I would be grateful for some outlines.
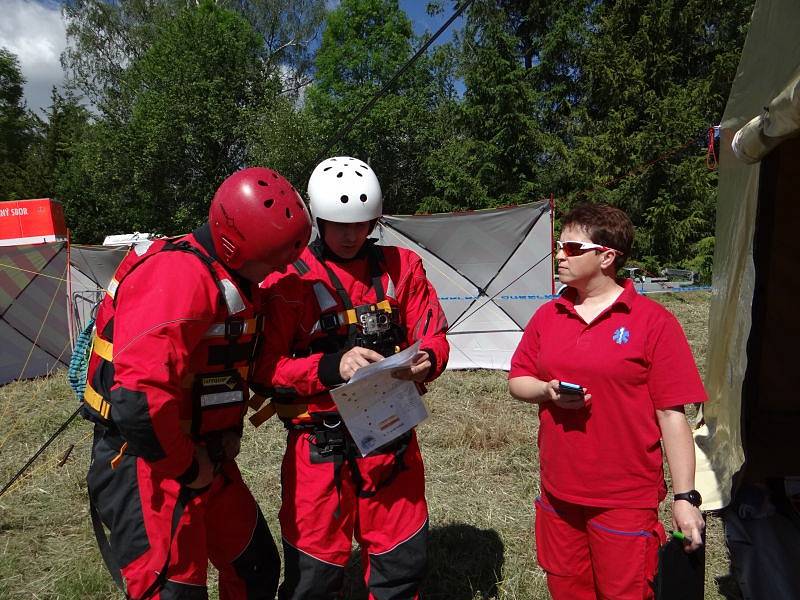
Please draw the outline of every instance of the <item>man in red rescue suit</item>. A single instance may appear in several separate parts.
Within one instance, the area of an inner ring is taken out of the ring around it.
[[[257,317],[251,295],[257,284],[269,273],[297,259],[310,237],[311,221],[302,199],[284,177],[267,168],[248,168],[233,174],[222,183],[211,203],[208,223],[181,239],[147,241],[134,246],[121,263],[98,310],[84,402],[84,415],[96,423],[91,465],[87,477],[93,521],[104,559],[127,598],[205,599],[208,560],[219,570],[219,597],[224,600],[274,599],[280,571],[279,555],[265,521],[235,462],[249,395],[252,362],[258,352],[263,320]],[[105,536],[103,524],[110,530],[110,542]]]
[[[360,544],[366,584],[372,600],[409,600],[419,597],[419,586],[425,572],[428,523],[423,463],[414,430],[363,458],[339,416],[328,390],[348,380],[356,370],[418,341],[422,343],[412,366],[394,375],[423,384],[442,374],[450,351],[445,335],[446,319],[418,255],[407,249],[377,245],[367,237],[383,211],[381,189],[374,171],[362,161],[347,157],[333,157],[316,166],[308,185],[311,211],[321,235],[283,277],[272,277],[263,283],[266,318],[274,324],[265,340],[264,362],[274,391],[273,404],[288,429],[288,443],[282,466],[282,502],[280,512],[285,568],[279,598],[285,600],[340,598],[345,567],[350,557],[353,534]]]

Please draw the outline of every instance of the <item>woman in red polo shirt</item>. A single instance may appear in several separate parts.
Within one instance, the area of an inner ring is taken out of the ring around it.
[[[542,306],[533,316],[513,357],[509,377],[509,392],[517,399],[539,405],[539,435],[541,495],[536,501],[536,540],[538,561],[547,574],[548,587],[555,600],[652,598],[658,547],[666,538],[658,517],[658,504],[666,497],[662,453],[662,440],[673,482],[672,525],[691,539],[686,551],[696,550],[701,543],[704,523],[699,507],[701,500],[694,488],[695,457],[692,435],[684,413],[684,405],[706,401],[706,396],[686,338],[678,321],[663,306],[637,293],[630,281],[615,278],[631,251],[634,229],[625,212],[606,205],[580,205],[564,217],[556,256],[560,281],[569,286],[562,296]],[[564,382],[577,384],[577,393],[570,393]]]

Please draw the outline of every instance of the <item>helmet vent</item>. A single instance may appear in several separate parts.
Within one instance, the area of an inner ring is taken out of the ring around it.
[[[288,207],[285,210],[286,217],[287,219],[291,219],[292,218],[292,214]]]
[[[268,199],[264,201],[264,206],[267,208],[271,208],[274,203],[274,199]]]
[[[361,194],[360,199],[363,202],[367,202],[367,198],[368,199],[366,194]]]
[[[363,164],[359,166],[362,167],[360,168],[367,170],[369,170],[369,167],[367,165]]]
[[[358,171],[354,171],[357,176],[362,177],[364,176]]]
[[[327,171],[333,168],[332,166],[329,166],[325,168],[324,167],[323,171]]]
[[[259,181],[257,182],[259,186],[263,186],[265,187],[269,185],[264,181],[262,180],[257,180]]]
[[[340,199],[342,203],[347,203],[349,200],[348,196],[346,195],[342,195]]]
[[[343,175],[343,171],[342,173],[341,171],[337,173],[337,178],[341,178]]]

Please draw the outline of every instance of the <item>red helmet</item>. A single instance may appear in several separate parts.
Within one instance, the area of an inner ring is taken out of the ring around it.
[[[255,167],[241,170],[228,177],[219,187],[211,203],[209,214],[210,229],[216,251],[226,265],[236,270],[248,261],[270,262],[275,265],[291,263],[298,259],[309,240],[311,232],[311,220],[304,202],[291,184],[277,172],[267,168]]]

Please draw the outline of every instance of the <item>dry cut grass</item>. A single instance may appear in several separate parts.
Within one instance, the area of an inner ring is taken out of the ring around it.
[[[506,393],[506,373],[486,371],[448,372],[432,385],[427,400],[431,416],[418,430],[426,462],[428,502],[431,515],[430,572],[425,585],[425,597],[430,600],[473,600],[477,599],[530,600],[548,598],[544,575],[536,563],[532,533],[533,516],[532,501],[538,493],[536,434],[538,425],[535,408],[513,401]],[[78,418],[13,489],[0,499],[0,599],[101,599],[118,597],[96,549],[88,516],[84,477],[88,464],[91,431],[89,425]],[[4,484],[76,407],[62,375],[44,380],[11,384],[0,389],[0,483]],[[247,430],[239,465],[269,520],[274,536],[278,536],[276,516],[280,492],[278,470],[285,435],[277,422],[271,422],[256,431]],[[705,365],[706,329],[708,305],[706,294],[688,294],[678,297],[658,297],[681,319],[702,371]],[[706,598],[720,598],[719,585],[727,586],[728,560],[719,519],[709,515]],[[355,555],[348,577],[346,598],[366,598]],[[64,466],[57,466],[68,446],[75,445]]]

